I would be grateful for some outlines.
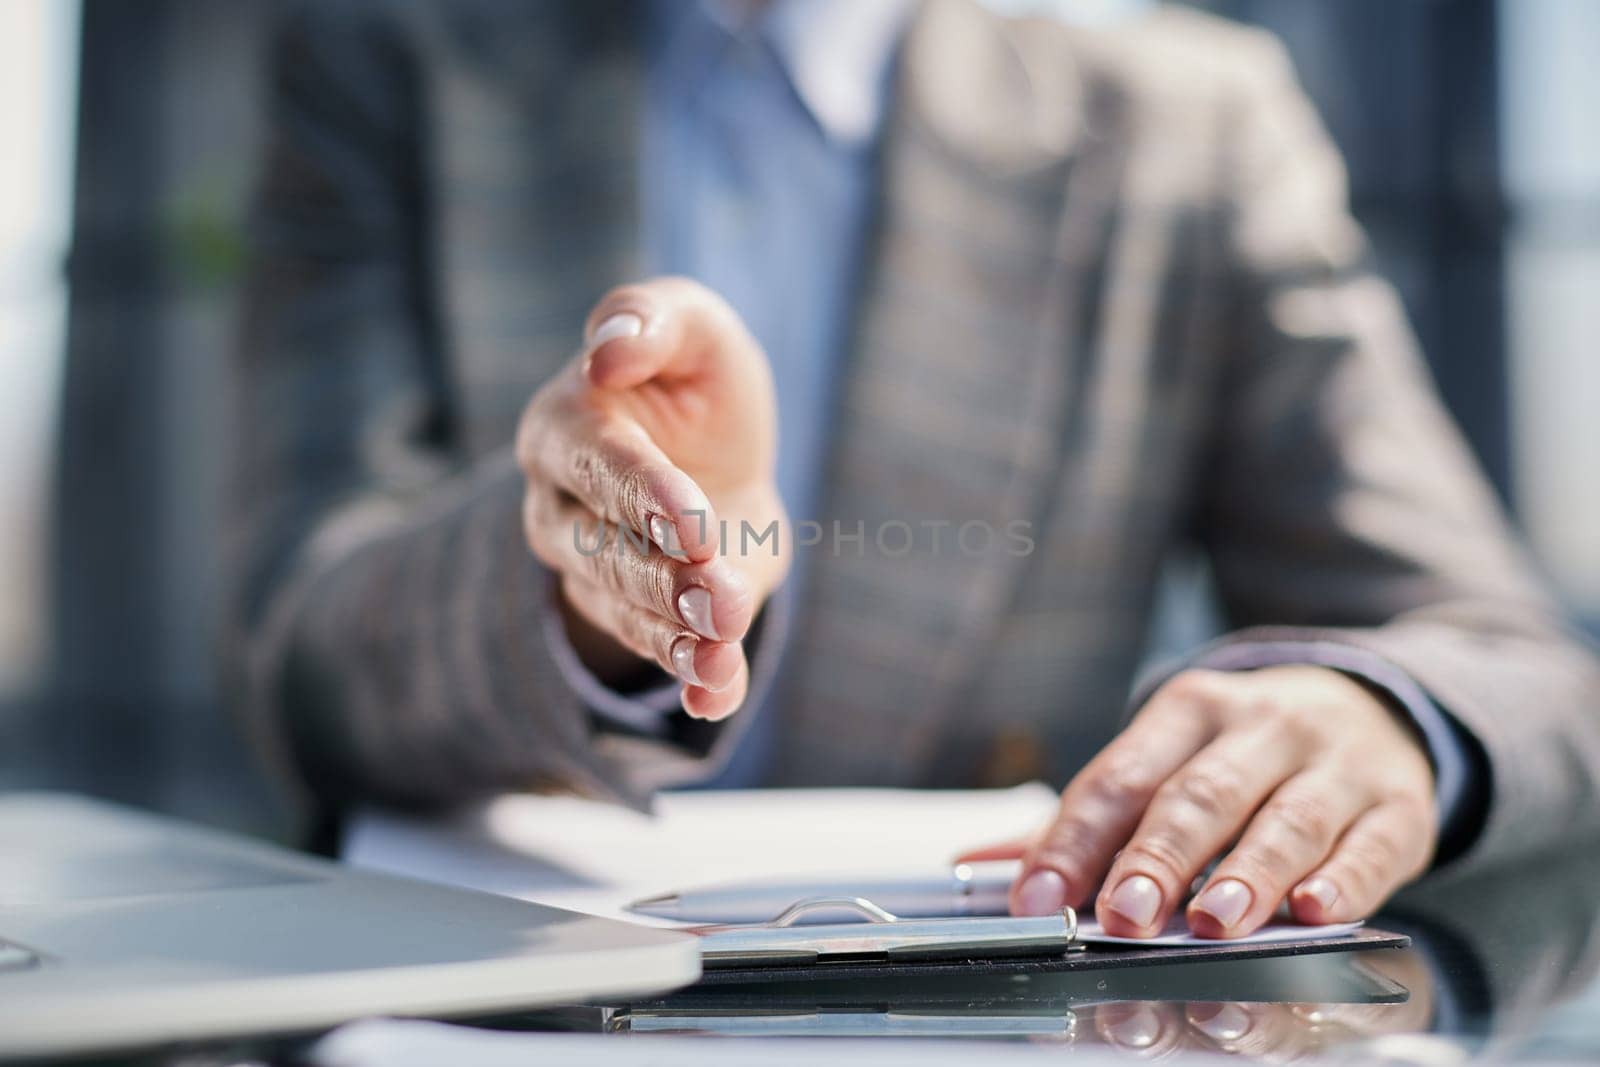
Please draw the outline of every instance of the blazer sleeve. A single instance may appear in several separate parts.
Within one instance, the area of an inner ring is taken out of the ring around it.
[[[522,541],[522,480],[508,452],[467,464],[456,452],[449,378],[431,287],[421,70],[405,29],[356,5],[318,5],[286,22],[270,59],[270,126],[255,207],[252,262],[231,375],[234,447],[228,538],[233,582],[228,631],[229,659],[249,705],[254,739],[298,799],[326,806],[375,801],[416,807],[454,803],[509,789],[556,787],[642,805],[652,788],[703,775],[705,763],[743,728],[735,723],[699,751],[601,729],[554,661],[544,621],[552,583]]]
[[[1233,282],[1235,330],[1214,408],[1213,447],[1201,490],[1200,536],[1212,559],[1233,642],[1336,642],[1366,650],[1406,672],[1482,749],[1481,814],[1453,849],[1466,863],[1560,842],[1600,825],[1600,664],[1536,579],[1496,501],[1433,389],[1395,292],[1367,268],[1365,239],[1348,213],[1342,164],[1277,43],[1262,43],[1262,61],[1242,83],[1232,111],[1224,227]]]

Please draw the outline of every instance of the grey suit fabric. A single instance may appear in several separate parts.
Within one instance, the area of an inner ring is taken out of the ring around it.
[[[1367,269],[1362,235],[1345,210],[1341,164],[1272,39],[1191,12],[1163,11],[1115,31],[1000,18],[965,0],[931,0],[918,11],[903,47],[881,156],[876,221],[819,519],[868,530],[868,550],[820,551],[793,607],[773,784],[959,786],[1038,775],[1062,784],[1124,721],[1162,557],[1186,539],[1209,551],[1235,640],[1339,641],[1368,650],[1408,672],[1478,740],[1487,758],[1493,794],[1472,855],[1493,857],[1595,827],[1600,818],[1600,669],[1540,589],[1430,386],[1393,291]],[[521,480],[507,453],[520,407],[574,351],[585,310],[609,286],[635,277],[638,13],[628,4],[476,4],[323,5],[289,24],[276,45],[273,124],[260,191],[255,265],[236,363],[238,449],[232,544],[239,583],[231,654],[248,671],[263,747],[323,802],[452,803],[503,789],[557,787],[641,804],[653,788],[705,778],[736,743],[743,719],[666,744],[598,727],[559,676],[539,623],[551,589],[520,534]],[[1032,553],[932,551],[929,522],[1032,523]],[[870,531],[889,520],[923,531],[916,552],[872,552]]]

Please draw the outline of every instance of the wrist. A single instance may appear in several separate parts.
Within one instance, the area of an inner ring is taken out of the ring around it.
[[[563,630],[572,649],[582,666],[603,685],[618,692],[626,692],[648,684],[653,676],[659,678],[655,664],[625,647],[618,639],[592,623],[570,603],[564,583],[557,583],[556,604]]]

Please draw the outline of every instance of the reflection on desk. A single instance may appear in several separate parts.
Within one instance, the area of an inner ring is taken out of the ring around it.
[[[1409,953],[1392,950],[1359,955],[1324,955],[1100,971],[928,978],[903,976],[869,981],[775,982],[756,985],[700,987],[651,1001],[594,1009],[589,1025],[614,1033],[712,1033],[728,1036],[894,1036],[1007,1038],[1063,1044],[1098,1041],[1125,1049],[1199,1047],[1213,1050],[1268,1028],[1251,1024],[1262,1008],[1291,1010],[1295,1025],[1274,1027],[1285,1043],[1333,1032],[1337,1019],[1368,1019],[1353,1013],[1362,1008],[1402,1008],[1415,1002],[1406,988],[1389,974],[1410,978]],[[1425,1001],[1410,1011],[1381,1012],[1373,1018],[1391,1029],[1416,1029]],[[1216,1003],[1213,998],[1220,987],[1242,1003]]]

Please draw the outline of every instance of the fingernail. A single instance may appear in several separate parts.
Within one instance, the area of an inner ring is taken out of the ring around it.
[[[1130,1010],[1124,1017],[1113,1022],[1107,1029],[1107,1036],[1118,1046],[1131,1049],[1145,1049],[1154,1044],[1161,1035],[1161,1019],[1154,1009],[1144,1004],[1139,1004]]]
[[[700,635],[715,640],[722,640],[713,621],[711,596],[708,590],[700,586],[689,586],[678,596],[678,609],[685,623]]]
[[[1065,904],[1067,888],[1063,877],[1053,870],[1041,869],[1028,876],[1022,883],[1017,892],[1018,907],[1022,915],[1031,916],[1049,915],[1062,909]]]
[[[676,527],[659,515],[649,514],[647,521],[648,531],[652,540],[664,555],[676,560],[685,561],[688,557],[677,535]]]
[[[1224,928],[1230,928],[1237,924],[1249,908],[1253,900],[1253,894],[1250,888],[1236,879],[1224,879],[1209,886],[1194,902],[1195,908],[1211,916]]]
[[[1249,1033],[1251,1026],[1251,1017],[1242,1007],[1233,1003],[1225,1003],[1215,1006],[1215,1010],[1207,1012],[1203,1007],[1190,1011],[1190,1022],[1208,1037],[1217,1042],[1235,1041]]]
[[[675,673],[684,681],[692,685],[703,686],[695,670],[694,658],[698,643],[694,637],[682,636],[675,641],[671,648],[671,658]]]
[[[590,338],[588,348],[592,351],[611,340],[621,337],[637,337],[643,332],[643,319],[633,312],[621,312],[609,316],[597,326]]]
[[[1300,892],[1314,899],[1325,913],[1331,910],[1339,898],[1339,889],[1329,879],[1319,876],[1312,879],[1300,886]]]
[[[1142,875],[1135,875],[1124,880],[1113,892],[1107,900],[1107,906],[1137,926],[1146,927],[1153,922],[1161,906],[1161,892],[1154,880]]]
[[[647,521],[648,529],[651,539],[657,546],[664,550],[670,547],[668,541],[671,529],[662,516],[650,514]]]

